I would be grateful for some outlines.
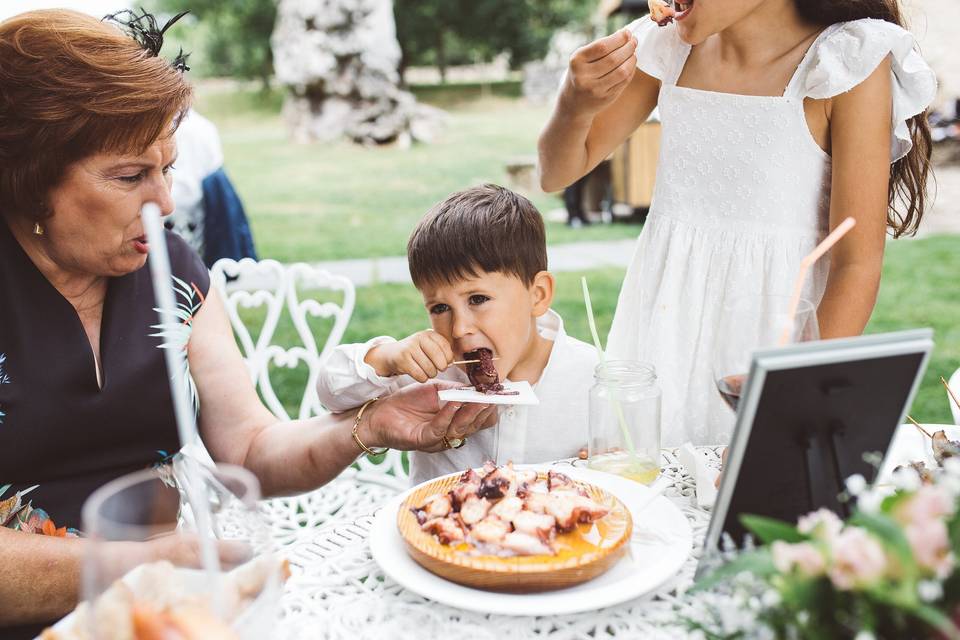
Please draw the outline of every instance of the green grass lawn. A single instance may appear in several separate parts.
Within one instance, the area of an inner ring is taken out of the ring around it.
[[[949,377],[960,365],[960,281],[956,277],[960,263],[960,237],[937,237],[915,241],[897,241],[889,245],[879,301],[867,331],[872,333],[919,327],[932,327],[935,331],[936,346],[917,398],[911,412],[918,421],[929,423],[952,423],[949,407],[939,376]],[[346,342],[363,341],[377,335],[403,337],[429,325],[419,294],[411,285],[379,285],[358,289],[356,309],[345,337]],[[563,316],[568,333],[586,341],[590,341],[579,282],[581,274],[588,277],[601,337],[607,335],[623,275],[619,268],[557,274],[558,286],[554,308]],[[300,398],[306,378],[305,370],[275,371],[279,396],[292,408]],[[277,344],[293,345],[295,336],[290,323],[281,325]],[[317,326],[318,335],[326,335],[325,327]]]
[[[228,93],[205,91],[200,87],[197,108],[215,122],[221,131],[227,169],[246,205],[260,255],[287,262],[404,255],[406,240],[415,223],[431,206],[453,192],[483,182],[506,183],[505,163],[512,158],[535,155],[536,139],[550,109],[503,97],[457,102],[444,95],[443,99],[449,118],[445,131],[435,143],[405,150],[397,148],[365,148],[345,142],[322,145],[291,144],[280,115],[280,98],[274,93],[264,95],[254,92]],[[548,238],[551,243],[637,236],[638,226],[624,224],[601,225],[575,230],[558,223],[548,223]],[[544,214],[562,205],[558,196],[528,193]]]

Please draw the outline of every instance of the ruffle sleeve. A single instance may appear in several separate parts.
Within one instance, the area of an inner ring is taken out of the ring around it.
[[[675,25],[671,24],[665,27],[660,27],[647,16],[645,16],[629,24],[626,28],[634,34],[638,41],[637,54],[637,67],[645,73],[662,81],[672,81],[671,75],[675,70],[676,65],[683,55],[687,47],[679,37]]]
[[[892,65],[892,121],[891,162],[899,160],[913,148],[907,121],[925,110],[935,98],[937,87],[935,74],[918,52],[914,35],[894,23],[873,19],[862,19],[834,25],[827,30],[812,52],[804,74],[800,81],[799,92],[804,97],[823,99],[833,97],[851,90],[865,80],[889,54]]]

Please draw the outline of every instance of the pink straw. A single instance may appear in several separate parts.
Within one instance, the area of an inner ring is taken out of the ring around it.
[[[853,217],[847,217],[809,254],[801,260],[800,269],[795,284],[788,311],[788,322],[781,336],[780,345],[786,345],[790,340],[791,330],[798,307],[802,291],[808,272],[812,266],[842,238],[857,223]]]

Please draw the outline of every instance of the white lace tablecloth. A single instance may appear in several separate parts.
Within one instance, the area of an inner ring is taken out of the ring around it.
[[[693,533],[693,553],[676,578],[653,595],[601,610],[567,616],[523,617],[479,614],[445,606],[406,590],[384,574],[371,555],[368,539],[375,510],[400,489],[380,481],[365,484],[362,474],[333,488],[327,504],[318,505],[319,518],[294,501],[273,506],[271,515],[275,532],[283,542],[299,538],[284,551],[294,568],[282,601],[282,616],[277,628],[276,638],[374,639],[378,640],[452,638],[473,640],[538,639],[675,638],[685,636],[686,629],[681,619],[683,593],[691,584],[709,520],[709,512],[696,507],[694,479],[677,460],[674,450],[663,451],[662,472],[673,481],[665,493],[689,519]],[[323,525],[308,539],[296,533],[312,522]],[[708,449],[709,463],[719,468],[719,449]],[[557,466],[575,464],[579,461],[562,461]]]

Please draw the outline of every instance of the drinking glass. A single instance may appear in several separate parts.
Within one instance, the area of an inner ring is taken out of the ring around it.
[[[268,526],[256,506],[261,494],[257,480],[248,470],[227,464],[211,468],[194,461],[179,460],[171,467],[143,470],[120,477],[95,491],[83,506],[83,524],[88,543],[82,571],[83,624],[94,639],[117,637],[118,628],[135,630],[145,625],[172,625],[205,619],[215,624],[232,627],[240,638],[268,638],[279,607],[280,564],[275,556]],[[208,508],[198,510],[196,500]]]
[[[733,298],[725,304],[714,336],[713,375],[719,393],[728,406],[736,412],[749,370],[753,352],[757,350],[819,339],[819,330],[815,305],[807,299],[800,299],[794,317],[789,317],[790,296],[781,295],[746,295]]]

